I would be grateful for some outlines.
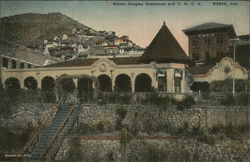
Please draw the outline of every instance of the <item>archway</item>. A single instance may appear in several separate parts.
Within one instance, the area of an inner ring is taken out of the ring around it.
[[[93,80],[89,77],[81,77],[83,78],[79,78],[77,83],[78,87],[78,93],[81,100],[79,101],[84,102],[82,101],[86,102],[92,99],[93,97]]]
[[[197,92],[200,90],[202,92],[208,92],[209,90],[209,83],[207,82],[193,82],[193,83],[190,88],[192,91]]]
[[[55,81],[53,77],[47,76],[43,78],[41,82],[41,90],[46,91],[53,91],[55,87]]]
[[[85,92],[89,92],[93,91],[93,82],[91,78],[79,78],[77,83],[78,85],[78,89],[79,93]]]
[[[115,87],[116,91],[125,92],[131,92],[132,88],[131,87],[131,80],[129,76],[125,74],[121,74],[117,76],[115,82]]]
[[[20,83],[18,79],[14,77],[10,77],[12,78],[8,78],[7,81],[6,79],[4,83],[6,88],[15,89],[20,89],[21,85],[20,87]]]
[[[86,89],[92,90],[88,93],[91,93],[89,97],[88,95],[88,98],[95,98],[95,100],[98,96],[99,88],[99,83],[96,77],[92,77],[87,75],[70,75],[64,74],[62,75],[56,79],[55,84],[56,86],[57,102],[59,98],[60,99],[63,93],[63,92],[70,93],[74,92],[74,91],[76,87],[74,83],[73,79],[78,79],[78,83],[77,81],[78,86],[78,88],[77,86],[78,91],[85,92],[82,90]],[[83,97],[83,94],[79,93],[78,92],[80,99],[82,95]],[[87,86],[82,83],[86,82],[85,83],[87,82],[89,86]],[[90,83],[90,79],[91,81],[92,84],[91,84]],[[91,86],[91,88],[90,89],[90,84]]]
[[[33,77],[27,77],[24,81],[24,86],[29,89],[37,89],[37,80]]]
[[[149,92],[153,89],[151,88],[152,86],[152,80],[150,76],[147,74],[143,73],[138,75],[137,76],[135,80],[135,91],[138,92]]]
[[[112,90],[112,82],[110,77],[104,74],[103,74],[98,77],[98,78],[100,86],[100,90],[103,92],[111,92]]]
[[[65,78],[61,80],[60,79],[60,83],[62,87],[63,92],[72,93],[74,92],[75,88],[76,87],[72,78]]]

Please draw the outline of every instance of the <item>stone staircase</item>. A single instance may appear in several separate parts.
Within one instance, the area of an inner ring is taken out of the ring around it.
[[[32,160],[44,160],[47,156],[48,155],[53,158],[57,152],[64,138],[67,134],[77,119],[77,117],[80,111],[80,107],[78,105],[76,106],[65,104],[61,105],[57,112],[57,113],[52,121],[46,129],[41,133],[38,141],[33,148],[30,155]]]

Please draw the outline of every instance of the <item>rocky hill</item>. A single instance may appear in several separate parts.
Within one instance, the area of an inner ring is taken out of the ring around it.
[[[12,16],[0,18],[0,24],[1,28],[0,33],[0,38],[3,39],[19,44],[26,46],[30,46],[36,44],[42,44],[45,39],[53,39],[55,35],[71,34],[73,28],[90,28],[76,21],[69,17],[57,12],[57,13],[40,14],[34,13],[30,13]]]

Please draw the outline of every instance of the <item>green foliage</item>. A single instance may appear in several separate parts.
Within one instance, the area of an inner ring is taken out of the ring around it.
[[[97,125],[97,129],[101,132],[103,132],[105,128],[105,123],[103,121],[99,121]]]
[[[205,133],[203,134],[199,136],[198,136],[197,140],[203,143],[210,144],[210,145],[214,145],[216,142],[216,136],[213,134],[209,133]]]
[[[233,80],[231,79],[225,79],[227,80],[219,81],[215,81],[211,82],[210,86],[208,87],[210,87],[210,91],[213,92],[232,92],[233,82]],[[239,79],[235,79],[235,91],[238,92],[245,92],[246,88],[248,84],[246,80]]]
[[[29,124],[29,127],[23,129],[17,130],[1,127],[0,136],[0,160],[14,160],[12,159],[7,159],[3,156],[6,154],[8,154],[12,151],[15,150],[17,154],[19,153],[24,146],[25,144],[31,136],[31,135],[34,130],[34,128],[32,124]]]
[[[195,105],[195,102],[193,97],[191,96],[187,96],[185,97],[180,101],[175,100],[174,103],[177,107],[178,111],[179,110],[189,109],[191,106]]]
[[[71,142],[71,145],[69,151],[68,151],[66,156],[67,158],[67,160],[74,161],[81,161],[84,157],[84,153],[82,149],[81,150],[81,145],[79,139],[75,138],[73,138]]]
[[[123,128],[123,124],[122,121],[124,121],[120,118],[118,118],[116,119],[115,130],[121,130]]]
[[[231,94],[226,94],[224,98],[222,98],[220,102],[221,102],[221,104],[226,106],[230,106],[235,104],[235,96],[234,98],[233,94],[229,93]]]
[[[119,117],[122,119],[126,119],[125,118],[127,114],[127,109],[123,108],[125,107],[120,107],[116,110],[116,114],[120,116]]]
[[[221,104],[227,106],[231,106],[236,105],[241,106],[245,106],[249,105],[250,101],[250,94],[248,93],[242,93],[233,95],[232,93],[229,93],[225,95],[220,101]]]

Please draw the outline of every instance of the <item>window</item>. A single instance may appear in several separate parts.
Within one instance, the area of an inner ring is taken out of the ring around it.
[[[216,44],[218,45],[222,45],[223,43],[223,37],[217,37],[216,40]]]
[[[194,47],[198,46],[198,39],[196,39],[192,41],[192,46]]]
[[[23,69],[24,67],[24,63],[22,61],[20,64],[20,68]]]
[[[209,46],[211,45],[210,38],[205,38],[204,40],[206,45]]]
[[[11,63],[12,68],[12,69],[16,69],[16,66],[17,64],[15,60],[11,60],[13,61],[11,62],[12,64]]]
[[[181,92],[181,77],[175,77],[174,83],[175,85],[175,92]]]
[[[31,64],[28,64],[28,68],[31,68]]]
[[[2,66],[6,68],[8,68],[8,59],[3,57],[3,65]]]
[[[165,85],[167,85],[166,76],[159,76],[158,79],[158,90],[159,92],[166,91],[167,90],[167,86]]]

